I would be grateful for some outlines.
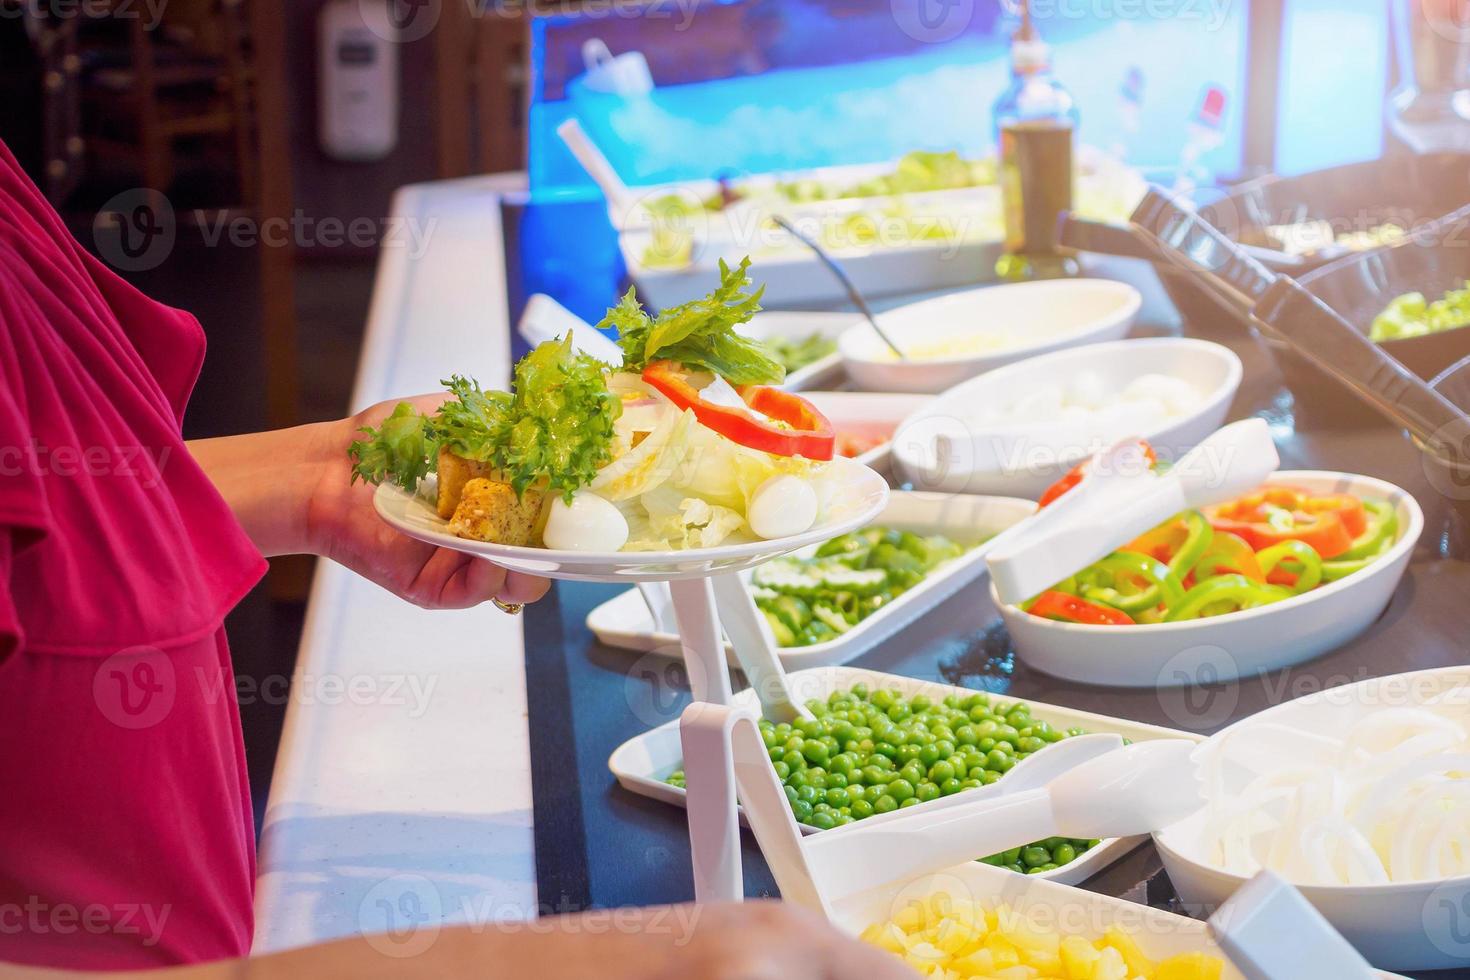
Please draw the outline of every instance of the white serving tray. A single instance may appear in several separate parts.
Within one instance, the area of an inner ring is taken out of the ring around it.
[[[984,573],[987,547],[982,544],[932,572],[926,579],[836,639],[821,644],[778,650],[781,662],[788,670],[846,663],[892,636]],[[1034,512],[1035,502],[1013,498],[892,491],[885,509],[871,523],[922,533],[940,533],[964,541],[993,535]],[[630,590],[592,609],[585,625],[606,645],[677,658],[683,656],[678,635],[657,631],[648,608],[637,590]],[[726,659],[732,667],[738,664],[727,642]],[[795,553],[798,557],[812,554],[816,545]]]
[[[608,767],[621,785],[633,793],[683,807],[687,792],[663,781],[682,765],[682,749],[677,719],[627,741],[612,753]],[[833,691],[849,689],[860,681],[875,690],[884,687],[909,697],[921,693],[935,701],[952,694],[969,697],[978,691],[852,667],[830,666],[797,671],[788,675],[789,686],[799,704],[813,698],[827,698]],[[1062,730],[1078,726],[1089,732],[1116,733],[1134,741],[1164,738],[1184,738],[1199,742],[1204,739],[1194,734],[1024,699],[1034,716]],[[1109,838],[1066,866],[1034,876],[1065,884],[1083,882],[1139,845],[1144,837]],[[735,695],[734,704],[760,710],[752,691],[746,690]],[[803,833],[818,833],[818,829],[802,825]],[[997,701],[1019,700],[999,695],[991,695]]]

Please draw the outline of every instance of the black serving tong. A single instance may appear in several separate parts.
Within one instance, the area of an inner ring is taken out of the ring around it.
[[[1159,188],[1150,188],[1125,227],[1117,230],[1132,240],[1135,256],[1161,262],[1187,276],[1217,300],[1249,320],[1252,326],[1269,339],[1285,345],[1322,371],[1338,379],[1374,409],[1408,430],[1422,449],[1455,470],[1470,471],[1470,417],[1290,277],[1273,273],[1190,208]]]

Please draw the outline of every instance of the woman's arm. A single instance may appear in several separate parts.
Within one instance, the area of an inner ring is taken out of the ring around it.
[[[744,904],[606,910],[519,923],[496,923],[448,928],[431,935],[403,937],[363,936],[252,959],[128,974],[130,980],[313,980],[324,977],[350,977],[354,980],[519,980],[530,977],[540,980],[770,980],[915,980],[916,975],[897,958],[841,934],[819,918],[778,902],[753,902]],[[0,980],[75,980],[86,975],[0,966]]]
[[[189,450],[225,499],[253,542],[267,556],[307,553],[331,558],[418,605],[436,608],[464,608],[495,598],[507,603],[524,603],[540,598],[549,586],[546,581],[505,570],[459,552],[435,547],[404,536],[379,519],[372,505],[373,487],[351,481],[352,465],[346,451],[362,426],[377,425],[398,403],[394,401],[378,404],[349,419],[254,434],[190,441]],[[447,396],[440,394],[407,399],[423,411],[432,410]]]

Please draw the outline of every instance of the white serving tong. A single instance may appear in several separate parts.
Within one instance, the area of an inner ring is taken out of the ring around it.
[[[639,223],[637,195],[620,177],[611,163],[582,127],[576,118],[568,118],[557,127],[556,132],[606,197],[611,211],[618,216],[622,227],[629,227]]]
[[[615,342],[548,295],[537,293],[530,297],[517,324],[517,331],[532,348],[544,342],[561,339],[570,332],[575,350],[616,366],[622,364],[622,352]]]
[[[1207,922],[1210,930],[1227,956],[1247,980],[1373,980],[1379,975],[1370,965],[1297,889],[1270,870],[1262,870],[1236,891]]]
[[[934,873],[1051,835],[1085,838],[1126,836],[1152,832],[1201,807],[1191,741],[1166,739],[1125,746],[1117,735],[1078,735],[1029,756],[998,783],[803,838],[759,734],[756,716],[747,710],[696,702],[680,718],[697,902],[740,900],[743,896],[736,796],[785,899],[831,918],[833,903],[887,883]]]
[[[1025,601],[1179,513],[1228,500],[1257,488],[1281,463],[1266,421],[1252,417],[1217,430],[1162,474],[1150,469],[1138,439],[1126,440],[1090,459],[1080,483],[1045,509],[1001,534],[992,544],[986,563],[1002,603],[1013,604]]]

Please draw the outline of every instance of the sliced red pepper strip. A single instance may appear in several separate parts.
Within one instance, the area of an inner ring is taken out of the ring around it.
[[[1131,625],[1135,622],[1128,614],[1116,609],[1069,594],[1053,590],[1041,593],[1030,605],[1028,610],[1031,614],[1044,618],[1089,625]]]
[[[1077,464],[1065,475],[1048,488],[1042,495],[1038,502],[1038,509],[1044,508],[1075,487],[1083,478],[1091,458]],[[1139,440],[1150,465],[1157,464],[1156,453],[1147,441]]]
[[[643,380],[667,397],[679,408],[691,410],[702,425],[743,446],[781,456],[799,456],[818,461],[830,460],[834,457],[835,435],[831,423],[809,402],[795,394],[767,386],[748,386],[738,391],[750,409],[785,425],[775,424],[750,412],[705,401],[697,388],[690,384],[679,365],[668,361],[655,361],[648,364],[642,374]]]
[[[1206,514],[1215,529],[1238,535],[1258,551],[1289,540],[1301,541],[1309,545],[1325,560],[1349,550],[1356,536],[1367,526],[1367,516],[1361,501],[1346,494],[1315,494],[1301,488],[1279,485],[1270,485],[1232,501],[1206,509]]]

